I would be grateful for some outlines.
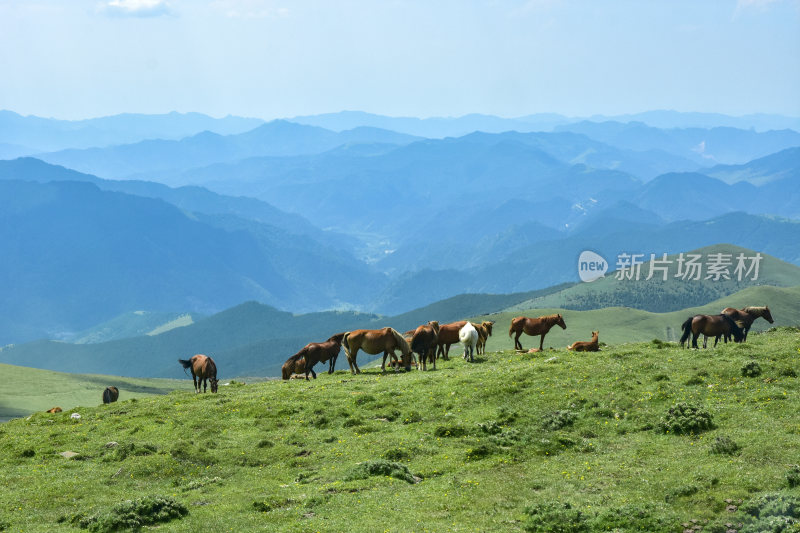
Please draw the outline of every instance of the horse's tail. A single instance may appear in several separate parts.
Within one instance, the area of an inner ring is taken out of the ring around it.
[[[692,321],[694,317],[692,316],[687,319],[682,325],[683,334],[680,339],[680,343],[683,348],[684,343],[688,341],[689,337],[691,334],[691,327]]]
[[[349,337],[351,332],[347,331],[349,332],[345,332],[342,338],[342,342],[341,343],[345,350],[345,353],[349,361],[350,359],[350,355],[351,351],[349,341]]]
[[[180,364],[186,369],[190,368],[192,364],[191,361],[192,360],[186,360],[178,359],[179,364]]]
[[[512,335],[515,331],[515,323],[517,320],[516,318],[512,319],[512,320],[510,324],[509,331],[509,337],[510,339]]]
[[[110,391],[107,387],[103,392],[103,403],[106,404],[111,403],[111,393]]]

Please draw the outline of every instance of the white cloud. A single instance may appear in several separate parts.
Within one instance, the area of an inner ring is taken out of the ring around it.
[[[166,0],[111,0],[104,3],[102,7],[103,11],[111,15],[119,16],[152,17],[167,15],[172,14],[169,4]]]

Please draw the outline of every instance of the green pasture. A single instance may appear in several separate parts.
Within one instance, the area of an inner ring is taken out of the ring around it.
[[[684,350],[665,342],[644,342],[611,343],[600,352],[576,354],[559,348],[591,324],[568,316],[569,337],[553,337],[558,349],[534,355],[492,348],[470,364],[457,357],[437,363],[437,371],[385,373],[372,369],[354,377],[344,369],[308,382],[298,380],[228,385],[215,395],[174,390],[166,395],[134,398],[124,393],[116,404],[99,405],[100,382],[87,403],[56,415],[40,413],[0,425],[0,524],[3,531],[110,531],[129,526],[160,526],[167,531],[403,532],[410,531],[681,531],[698,525],[706,532],[724,532],[730,523],[740,532],[759,531],[768,509],[779,508],[788,527],[800,507],[800,477],[795,466],[800,460],[800,329],[783,328],[751,336],[746,344],[727,344],[712,350]],[[78,454],[68,459],[58,454],[68,451]],[[597,327],[602,315],[589,315]],[[747,509],[763,511],[758,519]]]

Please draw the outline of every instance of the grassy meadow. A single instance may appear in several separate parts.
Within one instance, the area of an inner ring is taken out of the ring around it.
[[[43,411],[58,406],[66,410],[79,406],[91,406],[102,404],[102,392],[108,386],[116,386],[120,391],[120,399],[139,398],[165,394],[175,389],[192,390],[192,381],[180,380],[132,378],[112,376],[62,373],[4,364],[0,364],[0,374],[3,378],[4,385],[0,390],[0,421],[22,416],[38,411]]]
[[[685,350],[661,341],[608,345],[599,353],[574,353],[559,349],[529,355],[493,347],[497,334],[489,341],[489,352],[470,365],[457,356],[437,364],[437,371],[386,373],[371,369],[356,377],[343,370],[311,381],[233,383],[214,395],[175,390],[163,396],[124,398],[117,403],[76,408],[55,415],[40,413],[0,425],[0,531],[106,531],[155,523],[170,531],[685,531],[759,531],[770,513],[796,514],[800,508],[800,415],[800,330],[786,327],[751,336],[746,344],[729,344],[706,350]],[[58,454],[66,450],[78,454],[70,459]]]

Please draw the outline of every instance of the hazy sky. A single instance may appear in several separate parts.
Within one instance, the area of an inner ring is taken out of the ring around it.
[[[0,0],[0,108],[27,114],[75,119],[129,112],[199,111],[216,116],[231,114],[269,119],[352,109],[397,116],[453,116],[484,112],[508,117],[549,111],[574,116],[637,112],[652,109],[719,112],[738,115],[760,111],[800,116],[800,0],[633,0],[627,1],[485,0]]]

